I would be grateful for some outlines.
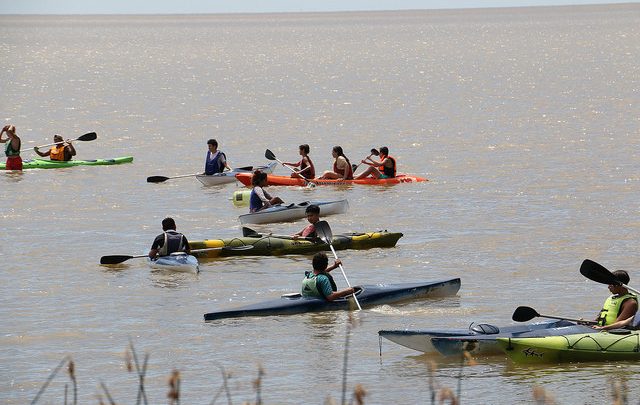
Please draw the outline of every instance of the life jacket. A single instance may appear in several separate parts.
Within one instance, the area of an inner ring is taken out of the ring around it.
[[[207,151],[206,159],[205,164],[205,175],[211,175],[223,172],[225,167],[221,160],[221,156],[225,156],[224,157],[226,161],[226,155],[222,152],[218,150],[213,158],[211,158],[211,152]]]
[[[159,256],[166,256],[171,254],[171,253],[184,251],[185,247],[183,241],[183,234],[179,233],[174,230],[169,230],[164,233],[164,242],[163,246],[159,250]]]
[[[308,167],[310,167],[310,169],[302,173],[303,176],[308,179],[312,179],[315,178],[315,169],[312,161],[307,156],[307,159],[309,163],[308,165],[305,163],[304,158],[300,161],[300,169],[301,171],[307,168]]]
[[[54,145],[50,150],[50,158],[51,160],[60,161],[66,161],[65,157],[66,153],[65,154],[67,147],[66,145]]]
[[[385,156],[384,158],[392,160],[393,165],[392,169],[384,165],[379,166],[378,169],[381,173],[385,175],[389,178],[393,178],[396,177],[396,159],[390,156]]]
[[[257,186],[252,189],[250,196],[250,212],[255,212],[260,210],[264,205],[263,201],[260,198],[255,191],[258,186]]]
[[[6,143],[5,149],[5,153],[6,157],[20,156],[20,146],[21,142],[19,142],[19,146],[17,150],[12,148],[12,140],[10,137]]]
[[[326,296],[318,288],[317,284],[318,276],[322,276],[327,277],[331,285],[332,291],[337,291],[337,286],[333,278],[329,273],[323,272],[316,275],[312,272],[307,271],[305,274],[305,278],[302,283],[302,287],[301,294],[305,297],[313,297],[322,298],[326,299]]]
[[[628,293],[621,296],[616,295],[608,297],[605,302],[599,316],[597,320],[599,326],[604,326],[609,325],[614,323],[619,315],[620,310],[623,303],[625,301],[628,299],[633,299],[637,301],[637,298],[634,294]]]
[[[311,238],[315,239],[318,238],[316,229],[314,225],[315,224],[309,224],[308,226],[304,228],[301,234],[302,237]]]
[[[353,179],[353,170],[346,158],[344,158],[347,164],[346,165],[346,169],[342,170],[338,169],[337,164],[337,162],[338,158],[335,159],[333,166],[333,171],[338,174],[343,178],[347,180],[349,180]],[[347,171],[347,175],[345,177],[345,170]]]

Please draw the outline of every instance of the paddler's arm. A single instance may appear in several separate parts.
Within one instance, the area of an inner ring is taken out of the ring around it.
[[[623,328],[627,326],[631,323],[634,318],[634,316],[629,317],[629,318],[615,322],[615,323],[605,326],[593,325],[592,327],[593,329],[602,330],[607,330]]]
[[[75,156],[76,155],[76,151],[75,148],[72,143],[71,140],[67,140],[66,142],[68,147],[69,152],[71,156]]]
[[[40,152],[38,147],[36,145],[34,148],[34,152],[38,154],[38,155],[42,157],[49,156],[50,154],[50,150],[44,153]]]
[[[340,259],[339,259],[335,261],[334,264],[326,268],[325,272],[328,272],[327,273],[339,267],[342,263]]]
[[[329,301],[333,301],[339,298],[345,297],[351,295],[355,294],[355,289],[353,288],[348,288],[343,290],[335,292],[334,292],[325,298]]]

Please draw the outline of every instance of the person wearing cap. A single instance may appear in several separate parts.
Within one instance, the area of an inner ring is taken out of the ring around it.
[[[218,150],[218,144],[217,140],[213,139],[207,140],[208,150],[206,157],[205,164],[205,175],[213,175],[218,173],[222,173],[225,169],[232,170],[228,163],[226,159],[226,155],[222,151]]]
[[[624,286],[629,283],[630,278],[627,272],[623,270],[618,270],[611,273],[624,285],[610,284],[608,288],[613,295],[607,298],[597,319],[596,318],[597,325],[593,325],[594,329],[606,330],[619,328],[624,326],[628,326],[634,323],[634,318],[638,309],[637,295],[630,293],[628,289]]]
[[[38,146],[34,147],[34,150],[39,156],[44,157],[49,156],[51,160],[58,161],[68,161],[72,160],[72,157],[76,155],[76,151],[70,139],[64,141],[61,135],[55,134],[53,140],[54,138],[55,145],[51,147],[48,151],[44,152],[40,152]]]
[[[23,166],[20,154],[21,140],[16,133],[16,128],[12,125],[5,125],[0,133],[0,143],[6,143],[5,147],[6,163],[5,170],[22,170]],[[8,137],[3,139],[2,135],[6,132]]]

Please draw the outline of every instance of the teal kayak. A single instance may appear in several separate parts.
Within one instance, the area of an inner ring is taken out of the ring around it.
[[[59,161],[54,161],[46,159],[41,159],[23,160],[23,169],[44,169],[61,168],[77,166],[113,165],[133,162],[133,156],[126,156],[124,157],[120,157],[108,159],[81,160]],[[0,170],[4,170],[6,167],[6,163],[0,163]]]
[[[514,362],[535,364],[536,363],[580,362],[603,361],[634,360],[640,360],[640,331],[618,330],[606,331],[531,338],[497,338],[500,347]]]

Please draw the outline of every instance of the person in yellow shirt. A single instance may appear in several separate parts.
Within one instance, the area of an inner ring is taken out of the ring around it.
[[[34,147],[34,150],[39,156],[44,157],[49,156],[51,160],[60,161],[70,161],[72,157],[76,155],[76,151],[73,145],[70,140],[64,141],[61,135],[55,134],[54,139],[55,145],[45,152],[40,152],[38,146]]]

